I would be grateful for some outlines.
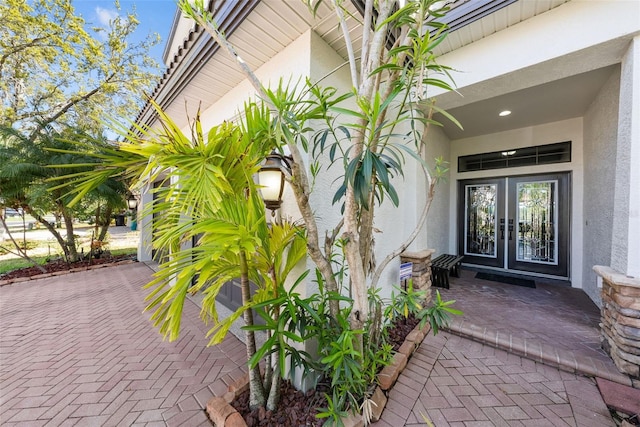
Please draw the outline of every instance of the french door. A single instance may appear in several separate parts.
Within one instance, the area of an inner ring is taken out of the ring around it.
[[[569,213],[570,201],[568,173],[552,174],[519,176],[468,180],[459,182],[459,253],[464,256],[465,263],[516,271],[536,273],[568,278],[569,238]]]

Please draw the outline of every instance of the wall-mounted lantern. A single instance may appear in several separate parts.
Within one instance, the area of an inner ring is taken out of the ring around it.
[[[136,210],[138,205],[138,201],[135,195],[133,194],[131,194],[127,199],[127,205],[130,211],[131,210]]]
[[[260,186],[260,191],[266,207],[272,211],[272,216],[275,216],[275,210],[279,209],[282,203],[282,195],[284,190],[285,176],[291,175],[291,158],[282,155],[274,151],[268,155],[258,174],[258,182]]]

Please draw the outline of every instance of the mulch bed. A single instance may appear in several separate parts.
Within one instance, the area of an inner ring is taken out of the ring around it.
[[[401,318],[395,319],[394,324],[388,330],[388,340],[391,345],[393,345],[393,350],[398,351],[405,339],[408,334],[419,324],[419,320],[415,318],[414,314],[410,314],[408,318]]]
[[[295,389],[288,380],[282,385],[280,402],[275,411],[267,411],[263,408],[253,411],[249,410],[249,394],[248,390],[239,395],[231,404],[244,419],[248,427],[279,427],[302,426],[321,427],[326,420],[316,418],[319,408],[326,406],[325,393],[330,393],[330,385],[321,382],[317,387],[304,393]],[[388,339],[395,351],[399,349],[406,337],[420,321],[411,315],[406,319],[397,319],[388,330],[389,334]]]
[[[329,392],[329,388],[323,385],[321,385],[304,393],[295,389],[288,380],[282,384],[280,401],[275,411],[267,411],[263,408],[252,411],[249,410],[249,392],[248,390],[239,395],[231,404],[242,416],[249,427],[276,427],[307,426],[318,427],[322,426],[325,420],[316,418],[318,412],[318,408],[326,405],[326,400],[323,393]]]
[[[87,267],[93,265],[115,263],[126,260],[136,260],[136,256],[131,254],[127,255],[105,256],[90,261],[86,260],[72,263],[67,263],[62,260],[57,260],[51,261],[41,266],[46,270],[46,273],[51,273],[71,270],[76,268]],[[0,280],[4,280],[28,277],[44,274],[41,270],[34,266],[11,271],[4,274],[0,275]]]

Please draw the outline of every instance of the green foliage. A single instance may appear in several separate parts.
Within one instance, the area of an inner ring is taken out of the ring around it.
[[[327,151],[331,165],[340,160],[345,170],[343,183],[335,193],[334,204],[344,198],[348,187],[353,188],[356,199],[362,209],[371,210],[372,194],[378,203],[382,203],[386,196],[396,208],[399,204],[398,194],[392,182],[393,177],[402,176],[407,156],[428,169],[420,154],[423,132],[417,124],[442,126],[428,114],[424,113],[430,109],[440,113],[449,120],[460,126],[453,116],[428,101],[427,89],[430,85],[452,91],[450,68],[438,63],[433,50],[446,38],[446,26],[433,19],[442,17],[447,9],[436,9],[434,0],[421,0],[409,2],[385,20],[375,24],[378,29],[386,26],[407,32],[407,45],[394,47],[386,52],[382,65],[372,71],[371,76],[379,76],[388,86],[382,85],[368,97],[350,93],[342,95],[316,89],[310,91],[317,103],[324,108],[326,129],[317,131],[313,139],[314,144],[312,152],[314,156]],[[434,175],[439,176],[446,172],[441,159],[436,162]],[[361,151],[356,157],[350,152],[359,148],[355,139],[359,135],[363,135]],[[350,108],[342,105],[344,101],[356,95],[355,107]],[[409,123],[410,131],[398,131]],[[343,117],[340,122],[334,119],[336,113]],[[308,2],[315,3],[313,9],[323,2]],[[340,101],[332,101],[334,96]]]
[[[77,15],[70,0],[4,0],[0,5],[0,159],[0,184],[2,203],[23,208],[47,226],[70,262],[78,259],[72,224],[77,215],[86,215],[88,210],[96,211],[97,206],[107,206],[109,212],[122,206],[125,186],[117,180],[103,182],[100,188],[93,188],[87,199],[71,207],[71,201],[48,180],[95,167],[95,161],[74,152],[68,141],[85,140],[88,146],[95,145],[103,129],[102,120],[104,116],[122,117],[133,116],[142,104],[144,90],[150,88],[159,69],[148,53],[149,48],[158,42],[157,35],[133,44],[130,39],[138,24],[135,14],[121,14],[109,23],[108,28],[93,28]],[[59,234],[51,224],[43,222],[44,214],[50,212],[65,220],[67,238]]]
[[[462,315],[463,312],[452,307],[456,300],[443,301],[439,292],[436,289],[436,297],[435,301],[431,307],[424,308],[418,313],[417,317],[421,320],[420,327],[423,327],[427,321],[429,322],[434,335],[443,327],[448,325],[450,321],[450,315]]]
[[[316,418],[327,419],[323,425],[340,427],[344,426],[343,419],[348,415],[348,411],[344,410],[345,404],[345,395],[335,391],[330,395],[325,392],[325,398],[327,402],[327,407],[320,408]]]
[[[391,296],[391,301],[385,310],[385,318],[392,319],[399,317],[407,318],[411,315],[418,315],[423,308],[423,304],[426,299],[427,293],[421,290],[415,290],[413,286],[413,280],[410,278],[407,284],[407,289],[402,289],[401,287],[395,286]]]
[[[76,13],[70,0],[3,0],[0,4],[0,109],[0,125],[15,126],[26,132],[32,133],[50,124],[65,123],[99,130],[102,117],[112,114],[121,117],[133,117],[141,106],[143,90],[149,90],[160,68],[148,55],[149,48],[159,42],[159,35],[153,35],[140,42],[132,42],[131,37],[139,23],[133,13],[122,13],[105,28],[92,27]]]
[[[385,317],[390,320],[400,317],[406,318],[413,316],[420,321],[420,327],[423,327],[428,321],[435,336],[441,328],[449,325],[450,319],[450,315],[462,315],[463,312],[452,307],[456,300],[443,301],[438,290],[436,290],[435,297],[435,301],[429,306],[425,306],[426,298],[428,295],[426,291],[414,289],[412,280],[408,280],[407,290],[394,286],[398,293],[393,290],[390,303],[385,310]]]
[[[306,328],[312,330],[311,334],[318,342],[318,349],[320,358],[315,367],[331,383],[331,393],[326,395],[327,406],[321,409],[318,416],[327,419],[327,425],[340,425],[340,418],[350,411],[358,411],[367,397],[379,371],[390,362],[392,354],[392,346],[386,342],[386,324],[381,321],[381,316],[372,316],[363,330],[353,330],[349,322],[351,299],[326,291],[320,274],[316,272],[316,280],[319,286],[319,292],[308,305],[307,312],[312,314],[309,319],[312,323]],[[331,316],[328,309],[330,299],[339,299],[347,308],[342,309],[336,317]],[[372,313],[381,312],[382,301],[373,290],[370,295]],[[361,340],[366,344],[361,352],[357,347]]]
[[[82,203],[72,206],[70,197],[66,197],[60,186],[69,185],[75,181],[74,175],[87,173],[96,168],[97,160],[92,155],[72,151],[79,144],[83,144],[89,153],[101,150],[109,144],[103,137],[95,137],[81,128],[62,126],[58,128],[48,126],[36,135],[30,138],[12,127],[0,126],[0,139],[3,143],[0,147],[0,186],[2,190],[0,206],[19,207],[46,226],[58,243],[68,261],[76,261],[78,256],[74,239],[73,222],[78,215],[82,216],[93,203],[100,203],[116,208],[123,206],[127,187],[120,181],[115,179],[107,179],[88,192]],[[51,212],[64,220],[66,238],[43,217]]]

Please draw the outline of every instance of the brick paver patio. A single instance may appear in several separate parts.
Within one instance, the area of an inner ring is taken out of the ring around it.
[[[191,426],[211,425],[202,409],[211,396],[223,394],[227,384],[244,374],[245,346],[233,336],[214,348],[206,348],[205,327],[200,320],[196,303],[186,302],[181,338],[173,343],[165,342],[148,320],[149,314],[143,313],[146,291],[141,289],[153,273],[145,264],[130,264],[42,279],[0,287],[0,424],[10,426],[104,425]],[[425,426],[424,416],[436,426],[614,426],[593,379],[571,373],[462,337],[441,332],[437,337],[429,336],[414,355],[389,397],[389,403],[378,426]]]
[[[615,426],[593,379],[566,372],[468,339],[442,332],[436,336],[428,336],[413,356],[389,396],[389,402],[377,427],[406,426],[425,426],[424,416],[437,427],[549,426],[600,427]]]
[[[219,346],[208,348],[197,306],[187,300],[180,339],[172,343],[165,341],[148,320],[150,313],[144,313],[144,297],[148,291],[141,289],[153,273],[146,265],[136,263],[3,286],[0,290],[0,423],[4,426],[111,425],[184,425],[188,426],[211,425],[202,409],[213,393],[210,388],[217,380],[240,375],[246,358],[245,346],[233,336]]]

